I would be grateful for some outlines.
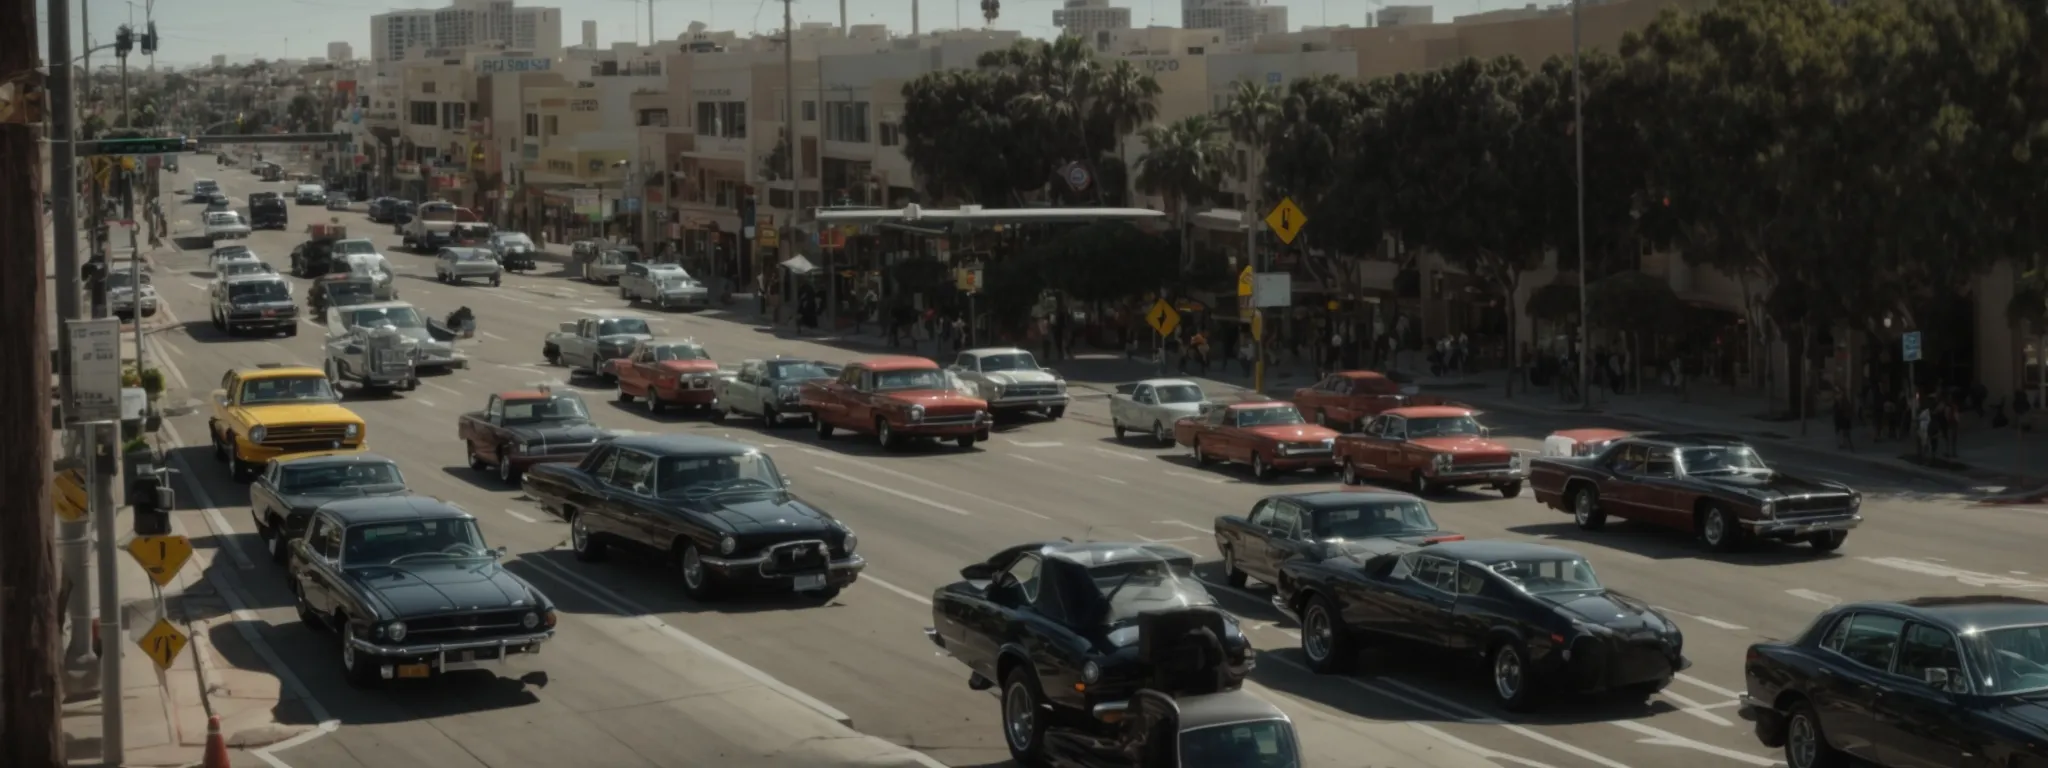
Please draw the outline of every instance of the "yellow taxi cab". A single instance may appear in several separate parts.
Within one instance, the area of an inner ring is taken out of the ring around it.
[[[359,451],[366,447],[366,424],[361,417],[340,404],[340,396],[323,370],[317,368],[263,363],[255,368],[231,370],[223,376],[221,388],[213,392],[213,411],[208,424],[216,458],[228,464],[235,479],[245,481],[252,479],[271,458],[321,451]]]

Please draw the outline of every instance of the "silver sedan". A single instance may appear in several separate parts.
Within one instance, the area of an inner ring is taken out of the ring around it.
[[[435,269],[437,280],[446,283],[457,283],[473,279],[487,280],[493,286],[500,285],[502,277],[502,267],[492,252],[484,248],[464,247],[453,247],[440,249]]]

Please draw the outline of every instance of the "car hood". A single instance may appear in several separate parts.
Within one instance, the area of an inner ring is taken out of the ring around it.
[[[704,512],[707,516],[723,523],[729,532],[740,534],[786,532],[824,531],[834,527],[834,518],[792,495],[784,493],[762,493],[753,495],[732,495],[725,499],[708,502]]]
[[[348,568],[348,578],[369,598],[381,604],[385,616],[391,619],[413,619],[460,611],[522,608],[539,608],[536,592],[521,579],[507,571],[497,561],[409,563]]]
[[[1026,370],[1024,371],[1006,371],[992,372],[981,374],[991,381],[1004,384],[1027,383],[1053,383],[1060,380],[1050,372],[1042,370]]]
[[[649,340],[654,337],[648,334],[614,334],[597,337],[600,343],[626,343]]]
[[[1999,709],[2004,716],[2016,722],[2012,723],[2030,733],[2038,733],[2048,730],[2048,702],[2015,699]]]
[[[1603,591],[1538,596],[1539,599],[1555,607],[1568,616],[1588,624],[1596,625],[1629,635],[1645,632],[1649,632],[1661,635],[1666,632],[1669,625],[1645,603],[1615,592]]]
[[[1852,492],[1848,486],[1828,481],[1809,480],[1775,472],[1757,472],[1753,473],[1729,475],[1689,476],[1692,480],[1737,491],[1762,498],[1775,498],[1819,494],[1847,494]]]
[[[518,425],[506,427],[505,432],[524,441],[539,441],[548,443],[567,444],[585,443],[604,439],[611,436],[610,431],[589,422],[564,422],[527,425]]]
[[[281,498],[289,506],[295,509],[311,509],[339,499],[370,498],[410,495],[411,491],[399,483],[385,486],[331,488],[299,493],[284,494]]]
[[[898,402],[928,407],[943,405],[986,407],[986,401],[968,396],[950,390],[932,389],[930,390],[909,390],[886,392],[882,396]]]
[[[1339,434],[1336,430],[1309,424],[1298,425],[1268,425],[1241,428],[1245,433],[1264,438],[1283,441],[1309,442],[1335,439]]]
[[[1409,439],[1409,444],[1448,454],[1470,454],[1507,453],[1511,450],[1504,444],[1485,438],[1469,436],[1451,436],[1449,437],[1430,437]]]
[[[660,367],[664,370],[677,373],[710,373],[719,370],[716,361],[704,360],[672,360],[660,363]]]

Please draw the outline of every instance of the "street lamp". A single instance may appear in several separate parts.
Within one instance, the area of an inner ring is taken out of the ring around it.
[[[1582,408],[1591,409],[1590,360],[1587,350],[1590,342],[1588,280],[1589,266],[1587,259],[1585,207],[1586,192],[1583,111],[1584,91],[1580,64],[1581,28],[1581,0],[1572,0],[1572,57],[1575,151],[1577,207],[1576,212],[1579,296],[1579,348],[1576,355],[1577,373]]]

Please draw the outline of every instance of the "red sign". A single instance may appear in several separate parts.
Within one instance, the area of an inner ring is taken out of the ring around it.
[[[350,80],[340,80],[335,83],[336,90],[344,92],[353,92],[356,88],[356,81]]]
[[[356,154],[354,157],[354,163],[358,166],[363,166],[368,165],[368,158],[362,154]]]

